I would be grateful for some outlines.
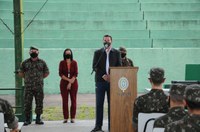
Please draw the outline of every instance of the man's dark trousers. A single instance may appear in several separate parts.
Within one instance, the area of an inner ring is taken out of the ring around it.
[[[108,109],[108,126],[110,126],[110,83],[106,82],[96,82],[96,126],[100,126],[101,128],[103,121],[103,117],[104,105],[105,93],[107,93]]]

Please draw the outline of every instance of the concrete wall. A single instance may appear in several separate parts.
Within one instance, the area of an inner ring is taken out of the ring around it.
[[[138,78],[138,91],[143,92],[145,87],[150,87],[149,83],[147,79],[149,69],[154,66],[160,66],[166,69],[166,84],[173,80],[185,80],[185,64],[198,64],[200,60],[199,56],[200,48],[200,0],[100,0],[56,0],[49,0],[30,26],[27,29],[24,34],[24,58],[28,58],[28,49],[32,44],[41,48],[40,53],[40,57],[45,59],[50,69],[51,74],[45,81],[45,92],[50,94],[59,93],[59,83],[58,68],[59,62],[62,58],[62,53],[65,48],[70,47],[74,52],[74,58],[78,61],[79,71],[79,93],[94,93],[94,75],[90,75],[92,69],[91,66],[93,54],[95,49],[102,47],[102,39],[103,35],[108,34],[112,35],[114,47],[118,47],[122,45],[128,48],[128,56],[133,60],[135,65],[139,67]],[[0,87],[14,87],[14,44],[13,36],[3,23],[0,22]],[[27,25],[38,10],[43,5],[44,1],[38,0],[23,0],[23,9],[24,27],[28,26]],[[0,16],[9,27],[13,30],[13,0],[0,0]],[[15,93],[10,91],[0,91],[1,93]]]
[[[185,80],[185,64],[198,64],[200,61],[199,55],[200,53],[200,49],[192,49],[194,48],[189,49],[181,48],[179,49],[167,48],[143,49],[139,48],[129,48],[128,51],[128,56],[134,61],[134,65],[139,67],[138,76],[138,92],[143,92],[144,88],[151,87],[147,79],[148,77],[148,72],[150,68],[156,66],[163,67],[166,72],[166,80],[165,84],[171,83],[171,80]],[[93,56],[95,49],[81,48],[72,49],[74,53],[74,58],[78,63],[79,73],[78,77],[79,87],[78,93],[95,93],[94,75],[95,74],[91,75],[92,68],[91,68]],[[45,85],[44,87],[45,93],[52,94],[56,94],[60,92],[59,87],[59,81],[60,79],[58,75],[58,69],[59,61],[62,60],[62,54],[65,49],[52,49],[40,49],[40,58],[46,60],[50,70],[50,75],[45,81]],[[0,51],[0,87],[7,88],[11,87],[11,88],[15,86],[14,73],[13,74],[14,68],[14,49],[10,49],[6,48],[6,49],[1,48]],[[24,58],[28,58],[28,49],[25,49],[24,54]],[[10,91],[8,91],[1,91],[1,93],[14,93]]]

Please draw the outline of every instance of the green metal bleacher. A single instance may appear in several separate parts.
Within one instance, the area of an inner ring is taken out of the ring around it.
[[[169,12],[174,11],[199,11],[200,9],[200,3],[187,3],[189,2],[185,3],[184,2],[182,3],[158,3],[152,2],[154,3],[142,3],[141,6],[141,10],[144,11],[169,11],[167,12],[171,11]]]
[[[29,57],[28,56],[27,48],[33,45],[37,46],[42,49],[41,56],[42,58],[46,59],[51,71],[51,75],[46,80],[46,92],[49,93],[59,93],[58,92],[59,80],[57,73],[58,68],[57,66],[62,57],[62,51],[66,48],[73,48],[75,58],[79,64],[79,85],[80,87],[79,92],[84,93],[94,93],[94,83],[93,76],[90,75],[91,71],[92,56],[95,49],[102,47],[102,38],[104,34],[111,34],[113,38],[113,46],[117,48],[122,45],[128,48],[128,56],[133,60],[135,65],[140,67],[138,74],[138,91],[141,92],[145,87],[149,87],[146,74],[147,74],[150,67],[156,66],[160,66],[166,69],[167,76],[166,83],[170,83],[173,80],[183,80],[185,75],[184,70],[185,63],[199,63],[199,59],[198,56],[200,52],[200,0],[100,0],[102,1],[96,0],[48,0],[47,4],[44,7],[24,33],[25,58]],[[0,22],[0,55],[13,56],[14,41],[12,33]],[[27,25],[46,0],[23,0],[23,6],[24,28]],[[12,0],[0,0],[0,16],[13,31],[13,7]],[[3,75],[10,72],[8,70],[1,70],[9,64],[5,61],[5,65],[0,71]],[[9,74],[8,78],[0,77],[8,82],[9,78],[13,78],[13,74]],[[88,80],[82,79],[83,78],[88,78]],[[172,72],[175,70],[180,72]],[[14,60],[11,64],[14,65]],[[6,85],[6,83],[1,84]]]
[[[138,0],[142,3],[196,3],[200,2],[200,0],[189,0],[191,1],[185,0]]]
[[[99,1],[95,0],[83,1],[77,0],[72,2],[67,0],[68,1],[61,0],[57,1],[49,0],[32,24],[25,33],[25,42],[27,42],[24,46],[29,47],[28,41],[43,42],[50,40],[54,41],[56,39],[60,44],[61,49],[65,42],[73,42],[74,47],[84,48],[88,47],[98,47],[99,44],[90,46],[91,41],[86,39],[89,35],[95,41],[99,39],[99,37],[106,33],[112,34],[115,39],[119,41],[124,41],[125,45],[126,46],[131,48],[130,43],[134,43],[132,47],[151,48],[152,46],[161,47],[166,47],[181,48],[185,46],[187,47],[199,47],[199,42],[200,4],[199,0],[186,1],[174,0],[149,0],[120,0],[116,1],[112,0],[106,1]],[[24,14],[24,25],[27,25],[37,11],[45,1],[34,0],[27,0],[23,2]],[[13,23],[12,4],[12,0],[1,0],[0,8],[1,10],[1,15],[11,28]],[[2,43],[7,43],[8,47],[12,47],[8,43],[12,42],[12,36],[2,24],[0,28],[4,32],[3,36],[0,36]],[[59,45],[53,46],[47,42],[47,47],[52,48],[59,47]],[[188,42],[188,45],[180,44],[181,40]],[[5,48],[5,45],[1,45],[0,47]],[[173,42],[168,45],[165,44],[169,42]],[[69,40],[75,38],[77,40]]]

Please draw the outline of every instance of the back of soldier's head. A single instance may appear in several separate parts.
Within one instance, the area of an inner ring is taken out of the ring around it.
[[[182,84],[172,84],[169,92],[170,96],[170,99],[175,102],[182,102],[183,103],[184,98],[184,94],[186,87],[186,85]]]
[[[151,68],[149,74],[150,74],[150,78],[153,83],[154,84],[158,85],[162,83],[163,83],[164,79],[165,79],[164,76],[164,69],[157,67],[155,68]]]
[[[200,111],[200,85],[196,84],[192,84],[192,85],[187,86],[185,92],[185,94],[184,94],[187,105],[190,109],[199,109]]]

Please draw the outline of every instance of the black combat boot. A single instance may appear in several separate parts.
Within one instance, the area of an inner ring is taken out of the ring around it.
[[[24,124],[22,125],[25,126],[30,125],[31,124],[30,115],[26,115]]]
[[[25,120],[24,124],[22,125],[25,126],[32,124],[31,123],[31,121],[29,120]]]
[[[36,122],[34,123],[41,125],[45,124],[44,123],[41,119],[40,116],[42,115],[38,114],[37,114],[36,118]]]

